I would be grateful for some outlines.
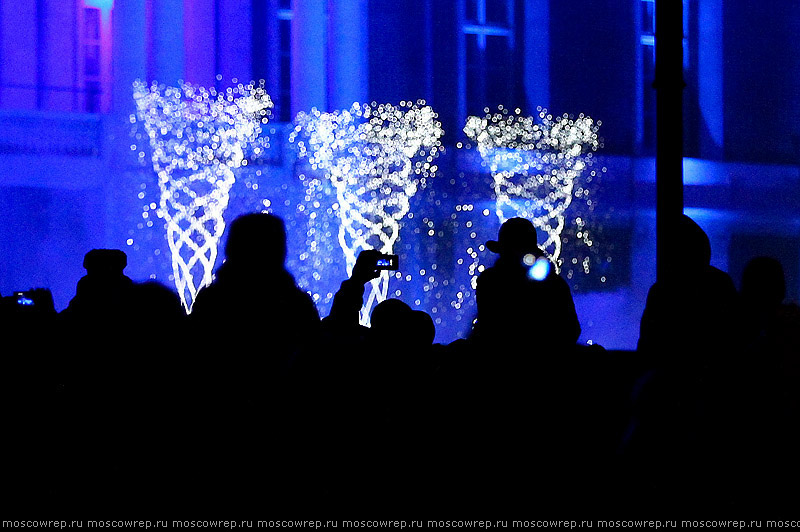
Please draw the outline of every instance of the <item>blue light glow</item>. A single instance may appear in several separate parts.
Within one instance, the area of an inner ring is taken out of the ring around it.
[[[550,274],[551,264],[549,260],[545,258],[540,258],[535,261],[533,265],[528,271],[528,275],[530,279],[537,281],[542,281]]]
[[[109,11],[113,8],[114,0],[84,0],[84,4],[88,7],[94,7],[105,11]]]
[[[101,17],[104,24],[107,24],[110,20],[110,13],[113,8],[114,4],[114,0],[84,0],[84,5],[87,7],[100,9],[101,13]]]

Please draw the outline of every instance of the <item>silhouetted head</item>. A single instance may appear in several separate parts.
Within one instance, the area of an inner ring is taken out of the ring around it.
[[[784,271],[780,261],[770,257],[757,257],[748,262],[743,273],[741,285],[741,294],[747,301],[759,304],[772,306],[781,304],[786,296],[786,287]]]
[[[412,310],[407,304],[398,299],[387,299],[375,306],[371,315],[371,327],[374,333],[382,337],[390,337],[405,334],[411,318]]]
[[[680,245],[681,263],[691,268],[702,268],[710,265],[711,255],[711,248],[708,236],[696,222],[686,215],[681,215],[678,221],[676,229],[676,236]]]
[[[432,319],[426,312],[413,310],[409,305],[397,299],[388,299],[375,306],[371,315],[371,337],[376,344],[382,347],[382,352],[400,357],[397,361],[405,361],[409,362],[426,353],[426,349],[432,346],[435,336],[435,327]]]
[[[83,264],[88,274],[78,280],[75,297],[70,303],[69,308],[71,312],[78,314],[91,315],[102,320],[115,319],[122,313],[127,312],[130,301],[132,282],[123,272],[127,264],[127,256],[123,251],[114,249],[95,249],[90,251],[85,255]]]
[[[430,315],[423,311],[419,310],[412,311],[411,320],[412,325],[416,342],[421,346],[428,346],[432,345],[435,339],[436,330],[434,322]]]
[[[435,335],[435,326],[431,317],[425,311],[412,310],[410,306],[398,299],[388,299],[375,306],[371,315],[371,326],[376,333],[392,335],[399,338],[412,339],[416,343],[432,345]]]
[[[286,232],[282,218],[266,213],[251,213],[236,218],[229,227],[225,248],[226,260],[234,264],[256,266],[268,269],[278,269],[283,268],[286,257]]]
[[[536,229],[529,220],[522,218],[511,218],[501,225],[498,235],[498,240],[491,240],[486,242],[486,247],[491,251],[498,254],[502,257],[511,258],[520,258],[528,254],[532,254],[538,257],[543,255],[542,251],[538,246],[538,237]]]
[[[127,264],[127,256],[123,251],[116,249],[93,249],[87,253],[84,257],[83,265],[89,275],[93,277],[121,277]]]

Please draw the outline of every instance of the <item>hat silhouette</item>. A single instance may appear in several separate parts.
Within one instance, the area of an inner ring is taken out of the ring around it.
[[[122,275],[123,271],[127,265],[127,256],[124,251],[117,249],[92,249],[84,255],[83,265],[88,274],[103,275]]]
[[[538,246],[538,235],[535,227],[529,220],[522,218],[516,217],[510,219],[503,223],[499,230],[498,236],[498,240],[490,240],[486,242],[486,246],[490,251],[503,255],[511,254],[516,255],[534,254],[538,257],[545,254]]]

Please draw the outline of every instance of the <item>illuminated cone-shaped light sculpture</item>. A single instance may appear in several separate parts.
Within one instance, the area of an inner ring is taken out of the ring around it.
[[[272,102],[260,85],[239,85],[223,91],[198,87],[183,83],[176,87],[136,82],[133,87],[137,113],[135,117],[144,125],[152,151],[151,160],[158,177],[160,196],[158,214],[165,222],[167,240],[171,253],[174,281],[184,307],[189,313],[198,290],[211,282],[218,251],[218,243],[225,229],[224,213],[229,201],[229,192],[235,181],[234,169],[246,164],[245,153],[261,132],[261,125],[267,122]]]
[[[314,110],[309,113],[299,113],[295,120],[296,127],[289,139],[298,146],[298,156],[307,158],[313,169],[323,171],[336,192],[339,223],[338,240],[344,254],[349,276],[361,249],[374,249],[390,255],[398,238],[401,221],[409,212],[411,198],[437,171],[435,160],[442,148],[440,141],[443,131],[432,108],[420,102],[401,102],[399,106],[387,104],[355,104],[348,110],[325,113]],[[389,275],[385,270],[368,288],[360,319],[361,324],[368,325],[371,306],[387,299]]]
[[[565,115],[554,118],[541,108],[537,120],[533,117],[521,116],[519,110],[512,112],[502,108],[499,113],[488,113],[483,117],[469,116],[464,131],[477,145],[480,155],[491,171],[496,199],[496,213],[501,223],[512,217],[527,218],[548,237],[540,246],[558,268],[560,261],[565,214],[573,199],[573,191],[576,180],[590,164],[593,153],[599,146],[597,131],[600,124],[582,114],[575,118]]]

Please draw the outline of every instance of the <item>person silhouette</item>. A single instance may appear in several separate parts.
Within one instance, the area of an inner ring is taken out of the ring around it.
[[[319,314],[310,296],[298,288],[293,277],[285,268],[287,249],[285,224],[282,219],[269,213],[250,213],[238,217],[230,224],[224,250],[226,261],[217,271],[215,280],[198,293],[189,316],[189,332],[195,343],[195,358],[189,366],[197,403],[194,407],[194,424],[213,427],[210,437],[187,443],[196,450],[186,463],[194,490],[189,498],[234,508],[245,507],[257,500],[290,501],[301,484],[296,458],[303,443],[297,424],[293,368],[302,355],[317,348],[320,332]],[[192,460],[205,461],[205,454],[214,456],[207,470],[197,471],[191,467]]]
[[[695,354],[705,359],[719,353],[728,356],[738,343],[739,298],[734,283],[728,274],[711,265],[711,248],[708,236],[697,223],[684,214],[677,220],[675,230],[681,249],[675,251],[681,258],[666,280],[657,282],[650,288],[640,325],[640,335],[637,351],[665,359],[668,365],[680,358],[697,360]]]
[[[285,268],[287,248],[285,226],[281,219],[269,213],[251,213],[236,218],[230,225],[224,251],[226,260],[217,270],[215,280],[198,293],[190,313],[190,320],[198,333],[202,333],[207,341],[218,341],[241,357],[248,358],[262,368],[283,373],[299,350],[309,345],[319,334],[319,314],[310,296],[298,288],[293,277]],[[223,334],[207,334],[220,330]]]
[[[60,379],[63,389],[61,399],[75,415],[65,427],[62,454],[72,456],[58,475],[66,481],[60,487],[64,496],[76,501],[86,498],[100,501],[109,506],[116,504],[110,493],[125,493],[121,497],[133,496],[135,475],[127,475],[136,438],[123,436],[124,431],[136,426],[135,419],[141,407],[142,390],[149,387],[139,379],[143,375],[150,376],[143,368],[148,365],[136,344],[143,331],[137,329],[135,322],[136,306],[135,283],[123,273],[127,265],[127,255],[119,249],[94,249],[85,254],[83,264],[87,274],[78,281],[75,295],[58,317],[58,325],[65,347],[59,357],[63,370]],[[103,480],[93,483],[90,478]]]
[[[6,462],[3,475],[3,487],[0,492],[8,509],[13,508],[20,512],[33,510],[37,505],[48,504],[56,498],[53,494],[62,477],[58,475],[63,471],[63,440],[76,416],[69,417],[69,422],[64,422],[63,384],[61,363],[64,352],[69,348],[55,326],[56,315],[51,292],[46,289],[39,288],[21,292],[17,292],[0,299],[0,330],[3,340],[0,352],[3,362],[0,397],[5,405],[3,419],[6,433],[13,436],[6,439],[4,451],[15,458]],[[56,430],[59,435],[56,439],[53,435]]]
[[[742,485],[736,470],[729,466],[741,449],[734,444],[744,439],[730,432],[741,412],[736,397],[741,374],[739,362],[741,318],[738,294],[729,275],[711,265],[711,248],[708,236],[696,222],[686,215],[680,215],[673,229],[682,247],[673,251],[680,257],[674,269],[650,288],[640,325],[640,335],[637,350],[650,369],[637,383],[631,423],[623,445],[624,463],[630,475],[631,496],[653,509],[678,504],[690,509],[721,506],[731,500],[733,490]],[[693,475],[699,467],[708,472],[694,482],[686,483],[687,475]]]
[[[769,352],[774,355],[795,351],[800,346],[797,323],[798,309],[796,304],[785,304],[786,294],[786,281],[782,264],[776,259],[769,257],[755,257],[747,263],[742,276],[740,292],[746,323],[747,345],[755,350]]]
[[[123,273],[127,263],[127,256],[123,251],[116,249],[94,249],[85,254],[83,265],[87,273],[78,282],[75,296],[70,302],[68,306],[61,314],[63,318],[108,322],[126,316],[131,308],[131,301],[134,282]]]
[[[435,396],[430,409],[438,446],[449,450],[434,467],[441,472],[431,484],[435,491],[448,493],[448,504],[479,504],[498,511],[532,499],[551,509],[577,491],[573,479],[588,460],[579,460],[593,444],[585,437],[581,414],[586,405],[574,384],[575,346],[580,334],[580,327],[569,286],[555,271],[555,266],[538,246],[537,232],[530,220],[512,217],[500,227],[497,240],[487,241],[487,248],[498,255],[497,261],[478,276],[476,289],[477,319],[468,341],[451,354],[437,375]],[[462,438],[459,427],[471,426],[469,439]],[[523,478],[536,478],[536,482],[519,482]],[[472,465],[464,470],[463,463]]]
[[[800,429],[795,421],[800,413],[800,309],[795,302],[786,302],[786,280],[782,264],[772,257],[755,257],[747,263],[742,276],[740,291],[743,307],[746,354],[742,361],[739,382],[746,384],[736,391],[741,397],[737,423],[745,429],[743,436],[747,451],[757,458],[758,467],[752,467],[749,476],[753,485],[759,486],[760,499],[778,508],[784,507],[797,495],[784,489],[783,475],[796,476],[800,470],[800,462],[796,450],[800,441]]]
[[[397,386],[409,387],[411,383],[423,378],[430,369],[432,347],[435,336],[435,326],[430,316],[423,311],[415,311],[409,305],[398,299],[390,298],[376,305],[371,314],[371,326],[367,346],[381,368],[383,382],[404,383]]]
[[[498,241],[491,240],[486,243],[487,248],[498,255],[497,261],[478,276],[476,289],[477,321],[471,336],[479,342],[490,342],[503,349],[510,349],[517,353],[517,348],[542,352],[564,350],[574,346],[580,335],[581,330],[571,293],[568,284],[555,272],[555,267],[546,257],[538,246],[537,231],[529,220],[521,218],[512,218],[503,223],[498,234]]]

